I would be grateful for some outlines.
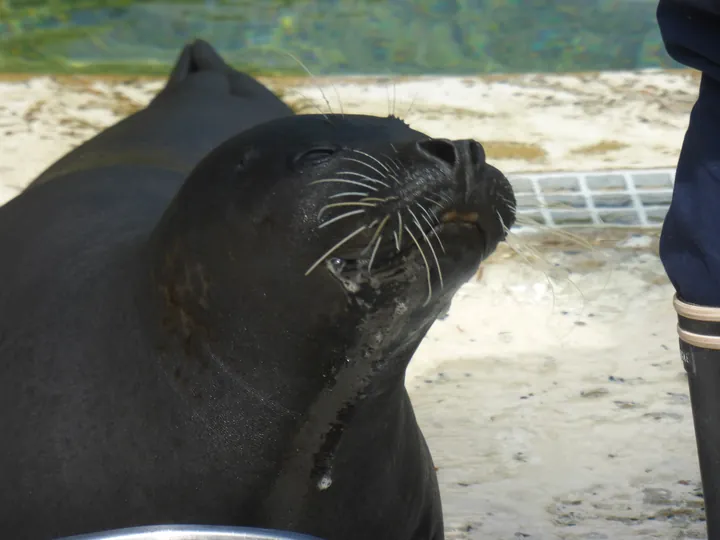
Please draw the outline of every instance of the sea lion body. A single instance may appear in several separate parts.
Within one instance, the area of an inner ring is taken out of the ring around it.
[[[404,386],[405,368],[426,332],[460,285],[469,279],[513,223],[514,200],[506,178],[487,164],[477,142],[432,140],[396,119],[345,115],[283,116],[235,135],[200,161],[178,191],[176,171],[115,164],[112,176],[88,169],[32,187],[0,209],[0,246],[5,262],[0,267],[0,432],[0,530],[5,538],[39,539],[140,525],[180,523],[250,526],[296,531],[328,540],[443,540],[441,501],[433,463]]]
[[[145,108],[123,119],[82,144],[57,161],[29,185],[36,186],[52,179],[86,171],[98,177],[97,170],[105,168],[104,175],[114,175],[121,181],[137,169],[150,168],[177,172],[182,180],[207,153],[231,136],[262,122],[293,114],[292,110],[269,90],[253,78],[228,66],[212,47],[204,40],[197,40],[183,48],[165,86]],[[112,169],[119,166],[117,173]]]

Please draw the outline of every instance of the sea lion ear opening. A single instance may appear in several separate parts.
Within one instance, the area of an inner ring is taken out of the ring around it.
[[[247,148],[239,151],[234,158],[235,162],[234,170],[236,175],[240,175],[244,173],[249,167],[257,156],[258,154],[257,150],[253,148]]]

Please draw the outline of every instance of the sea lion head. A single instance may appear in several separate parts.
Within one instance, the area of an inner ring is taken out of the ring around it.
[[[300,115],[267,122],[235,136],[207,156],[183,186],[159,228],[164,259],[157,273],[158,284],[173,288],[173,309],[183,308],[182,319],[194,322],[184,333],[203,327],[202,343],[218,358],[231,353],[244,360],[271,342],[264,364],[312,384],[325,384],[348,362],[367,362],[367,376],[384,371],[401,373],[427,330],[462,284],[469,280],[514,224],[515,199],[509,182],[499,170],[487,163],[482,145],[474,141],[435,139],[414,130],[399,119],[351,115]],[[197,274],[194,287],[187,274]]]

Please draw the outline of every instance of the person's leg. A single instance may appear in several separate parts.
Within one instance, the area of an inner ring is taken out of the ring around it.
[[[660,0],[657,15],[660,28],[667,51],[675,60],[702,72],[699,96],[692,112],[678,163],[672,203],[663,226],[660,244],[660,255],[667,273],[677,292],[675,305],[678,315],[681,354],[688,376],[705,502],[709,540],[720,539],[720,0]]]
[[[660,249],[662,260],[669,277],[681,298],[686,301],[705,305],[720,306],[720,0],[660,0],[657,15],[662,36],[669,54],[676,60],[703,73],[699,97],[693,109],[678,164],[672,203],[663,227]]]

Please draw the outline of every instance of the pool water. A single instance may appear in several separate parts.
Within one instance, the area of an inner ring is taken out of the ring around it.
[[[679,67],[664,51],[655,19],[656,0],[163,0],[0,0],[0,72],[165,73],[184,43],[196,37],[207,39],[234,65],[256,73],[303,73],[302,63],[315,74],[370,74],[374,75],[471,74],[529,72],[566,72]]]

